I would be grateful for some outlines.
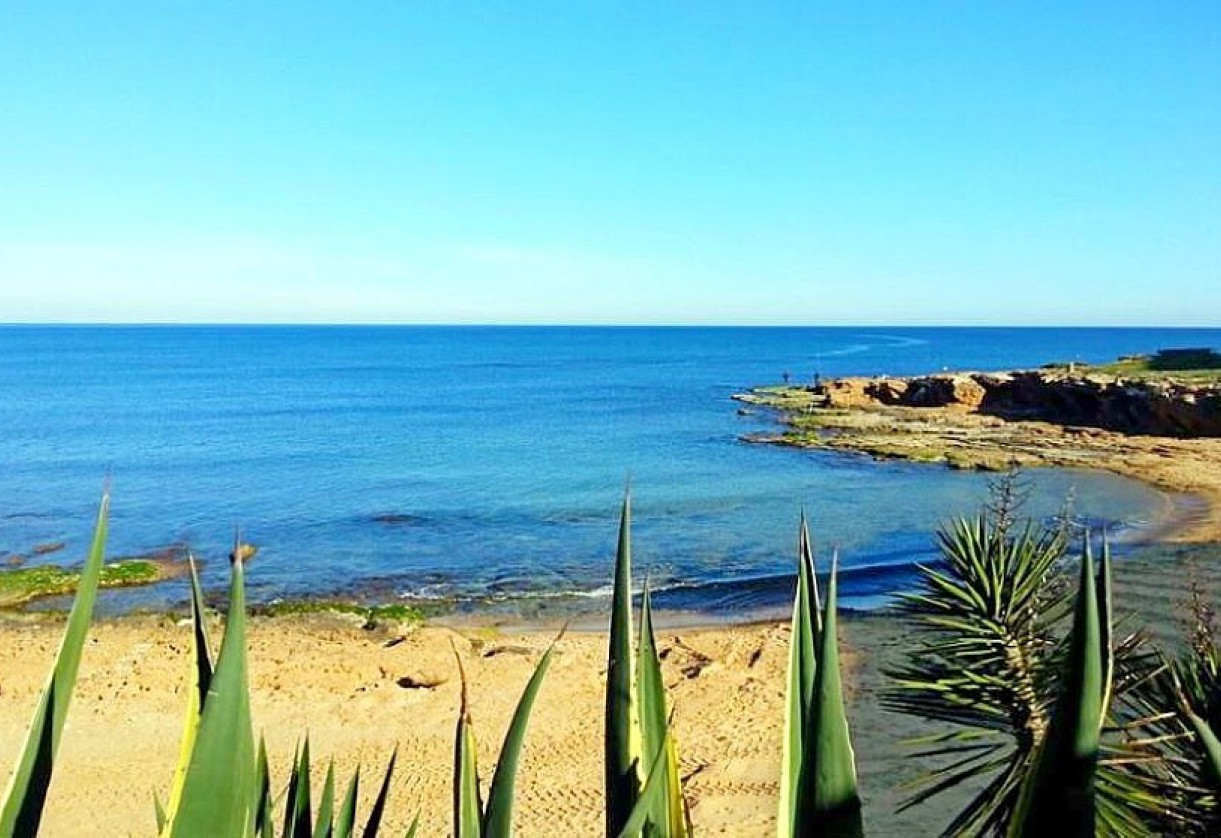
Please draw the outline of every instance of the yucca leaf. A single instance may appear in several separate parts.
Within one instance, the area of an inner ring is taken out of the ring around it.
[[[191,677],[191,687],[187,692],[187,705],[178,761],[174,774],[165,817],[159,827],[159,833],[163,832],[176,815],[194,746],[203,709],[213,674],[213,664],[204,622],[203,599],[194,556],[189,554],[188,561],[191,595],[192,648]]]
[[[254,744],[251,724],[246,654],[246,624],[243,562],[239,559],[232,562],[228,616],[221,647],[206,698],[178,809],[170,824],[170,835],[178,837],[207,835],[244,836],[254,823],[253,810],[256,801]]]
[[[330,838],[333,834],[333,809],[335,789],[334,765],[333,760],[328,762],[328,766],[312,838]]]
[[[354,772],[338,811],[335,823],[334,835],[338,838],[351,838],[355,829],[356,819],[356,808],[359,791],[360,768],[358,764]]]
[[[373,806],[368,820],[362,833],[363,838],[376,838],[384,813],[397,757],[397,748],[394,749],[388,762],[379,791]],[[418,821],[418,815],[411,829],[413,835]]]
[[[837,631],[837,559],[833,558],[822,625],[813,703],[803,743],[803,766],[798,791],[794,830],[797,835],[858,836],[862,835],[861,804],[857,790],[855,762],[844,704],[838,654]]]
[[[417,813],[410,826],[405,834],[405,838],[415,838],[418,830],[419,822],[419,816]]]
[[[1206,758],[1206,774],[1214,784],[1214,790],[1221,789],[1221,740],[1204,719],[1198,716],[1185,702],[1182,711],[1199,741]]]
[[[461,681],[461,708],[455,734],[453,797],[454,823],[454,838],[481,838],[481,824],[483,807],[480,794],[477,765],[477,747],[469,708],[467,679],[460,657],[455,649],[454,653],[458,664]]]
[[[90,550],[82,570],[79,584],[52,672],[35,711],[24,747],[9,782],[0,811],[0,836],[31,836],[37,833],[53,773],[55,760],[79,668],[83,647],[91,619],[104,558],[110,496],[107,490],[102,496]]]
[[[805,514],[803,510],[799,530],[797,582],[792,616],[789,656],[786,678],[786,700],[780,781],[780,796],[777,831],[780,838],[788,838],[794,834],[797,797],[803,759],[803,737],[811,707],[817,666],[815,641],[821,616],[818,610],[818,591],[813,566],[813,556]]]
[[[617,835],[622,831],[636,803],[640,788],[639,769],[640,752],[639,723],[635,705],[633,654],[633,634],[631,600],[631,547],[630,542],[631,510],[630,491],[625,493],[620,522],[611,608],[604,722],[605,793],[606,797],[606,831],[608,835]]]
[[[511,835],[513,802],[516,776],[521,752],[533,705],[551,663],[555,647],[554,642],[542,656],[519,701],[503,743],[495,772],[490,786],[486,809],[483,819],[483,834],[488,838],[507,838]]]
[[[1078,590],[1068,655],[1064,662],[1060,692],[1047,733],[1038,750],[1033,771],[1025,782],[1009,831],[1010,836],[1044,836],[1052,834],[1084,838],[1095,835],[1097,815],[1094,787],[1098,760],[1104,696],[1109,693],[1110,685],[1103,682],[1108,674],[1101,643],[1111,634],[1109,626],[1104,630],[1101,624],[1103,615],[1088,534],[1082,552]],[[1109,556],[1104,552],[1104,579],[1109,575]]]

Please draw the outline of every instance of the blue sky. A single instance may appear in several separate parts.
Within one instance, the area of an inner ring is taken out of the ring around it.
[[[7,2],[0,22],[0,321],[399,322],[1217,325],[1221,317],[1221,3],[1194,3],[801,3],[554,3]]]

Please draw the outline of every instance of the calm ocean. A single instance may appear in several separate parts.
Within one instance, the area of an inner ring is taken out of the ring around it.
[[[0,327],[0,551],[27,554],[36,543],[66,539],[69,549],[47,560],[81,559],[104,477],[113,481],[110,555],[135,554],[185,540],[206,561],[205,582],[220,587],[235,529],[262,548],[249,573],[255,599],[314,594],[451,599],[466,609],[507,601],[525,614],[598,600],[609,581],[619,500],[629,474],[634,492],[636,568],[650,574],[662,607],[695,609],[732,617],[783,606],[788,599],[798,514],[804,503],[818,544],[841,550],[844,604],[867,608],[910,581],[911,563],[931,556],[932,533],[941,520],[979,508],[989,477],[926,466],[744,444],[738,436],[770,426],[768,416],[739,416],[730,394],[782,376],[919,373],[947,368],[999,369],[1058,360],[1098,361],[1168,346],[1221,345],[1221,330],[790,328],[239,327]],[[1160,507],[1159,496],[1138,484],[1098,472],[1037,472],[1031,513],[1050,515],[1071,492],[1080,515],[1130,529],[1145,526]],[[147,590],[107,593],[108,610],[152,607],[184,599],[180,580]]]

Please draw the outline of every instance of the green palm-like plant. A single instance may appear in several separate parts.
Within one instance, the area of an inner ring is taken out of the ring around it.
[[[1082,777],[1092,777],[1092,804],[1098,833],[1118,835],[1139,834],[1166,817],[1169,805],[1159,798],[1160,733],[1153,724],[1158,716],[1137,700],[1140,686],[1156,675],[1160,661],[1138,632],[1114,641],[1111,632],[1108,553],[1099,581],[1079,584],[1075,623],[1081,625],[1082,598],[1089,592],[1100,618],[1093,642],[1080,639],[1085,626],[1067,633],[1064,629],[1074,611],[1063,563],[1067,536],[1063,527],[1018,526],[1008,518],[1002,527],[985,514],[956,522],[940,533],[943,567],[921,567],[921,588],[903,597],[900,609],[921,631],[904,664],[888,673],[895,679],[884,700],[889,708],[953,727],[917,740],[921,755],[941,762],[916,780],[908,807],[968,781],[981,788],[946,828],[946,834],[1001,834],[1035,817],[1038,807],[1022,799],[1034,795],[1031,778],[1064,760],[1044,753],[1070,753],[1051,741],[1067,736],[1061,729],[1086,730],[1089,724],[1054,722],[1066,717],[1065,694],[1100,703],[1101,714],[1078,707],[1079,717],[1093,716],[1100,729],[1095,757],[1085,758],[1089,743],[1077,741]],[[1093,662],[1082,656],[1082,647],[1097,651],[1107,689],[1095,699],[1080,684],[1094,682]],[[1083,567],[1093,563],[1083,554]]]
[[[1096,579],[1088,539],[1081,557],[1080,578],[1067,657],[1061,663],[1062,670],[1058,695],[1046,734],[1039,743],[1032,771],[1025,778],[1017,807],[1008,827],[1012,838],[1053,834],[1093,838],[1098,820],[1095,784],[1100,754],[1101,732],[1112,694],[1114,664],[1111,640],[1111,597],[1109,553],[1104,551],[1101,571]]]
[[[948,834],[998,832],[1008,822],[1049,722],[1049,696],[1054,684],[1055,627],[1067,610],[1067,600],[1057,578],[1057,565],[1065,552],[1064,534],[1027,525],[1015,533],[993,526],[986,513],[975,518],[958,520],[938,534],[944,567],[921,566],[921,589],[903,596],[898,610],[923,630],[914,643],[906,664],[892,671],[893,686],[884,699],[889,708],[955,727],[918,740],[922,756],[942,757],[946,764],[922,777],[908,807],[964,782],[988,778],[986,785],[946,829]]]

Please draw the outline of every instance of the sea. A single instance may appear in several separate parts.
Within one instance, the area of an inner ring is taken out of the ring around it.
[[[205,587],[222,591],[235,538],[259,547],[249,569],[249,595],[256,603],[315,596],[426,604],[445,612],[513,614],[525,620],[606,607],[620,506],[630,483],[633,511],[633,558],[638,581],[648,579],[659,608],[730,621],[783,613],[791,596],[798,521],[805,510],[823,567],[838,552],[843,606],[876,608],[912,586],[918,563],[936,562],[936,532],[947,520],[979,511],[996,475],[743,442],[743,436],[776,428],[775,416],[742,409],[730,396],[753,386],[840,376],[1033,367],[1051,361],[1101,362],[1167,347],[1221,346],[1221,330],[1038,328],[833,328],[309,326],[2,326],[0,335],[0,555],[67,564],[83,559],[103,485],[112,491],[109,556],[139,555],[184,543],[202,560]],[[1153,531],[1166,511],[1166,498],[1138,482],[1094,471],[1036,470],[1023,475],[1030,488],[1025,514],[1047,520],[1069,505],[1076,519],[1127,543]],[[105,592],[98,607],[109,613],[173,607],[186,599],[186,582],[176,579],[146,588]],[[32,557],[35,546],[56,541],[65,549]]]

